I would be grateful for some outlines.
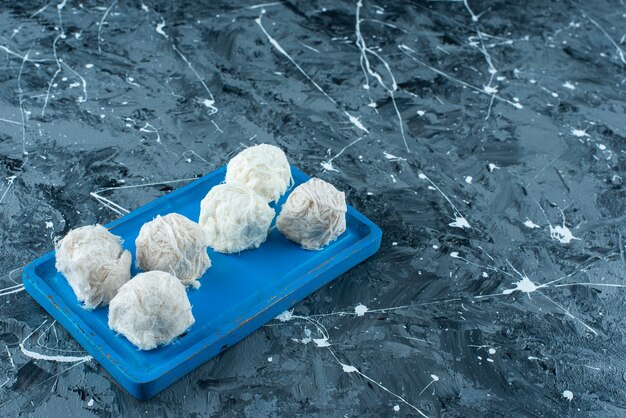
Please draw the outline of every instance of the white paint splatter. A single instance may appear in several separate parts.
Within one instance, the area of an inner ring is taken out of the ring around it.
[[[564,87],[568,89],[573,90],[576,88],[571,82],[567,81],[563,84],[563,88]]]
[[[523,224],[527,227],[531,229],[540,228],[540,226],[536,224],[531,220],[528,217],[527,219]]]
[[[480,88],[474,85],[468,83],[442,71],[420,60],[411,54],[410,55],[409,51],[415,53],[416,51],[404,44],[397,45],[398,47],[404,54],[408,56],[413,60],[424,66],[434,72],[460,84],[466,87],[483,94],[489,95],[492,101],[496,99],[505,102],[509,104],[517,109],[523,109],[524,106],[518,102],[512,101],[502,97],[495,93],[488,93],[484,88]]]
[[[344,372],[349,373],[358,372],[358,369],[355,367],[350,365],[342,364],[342,367]]]
[[[563,244],[569,244],[573,240],[580,240],[580,238],[574,237],[570,229],[563,224],[563,225],[552,226],[552,225],[549,226],[551,238],[558,241]]]
[[[92,360],[94,358],[90,355],[82,356],[69,356],[51,355],[47,355],[36,352],[29,350],[24,347],[25,342],[47,322],[46,319],[42,324],[30,333],[24,340],[20,342],[19,346],[22,353],[28,357],[38,360],[44,360],[57,362],[64,363],[83,362]]]
[[[577,137],[585,137],[589,136],[586,132],[586,130],[584,130],[573,128],[571,131],[572,134]]]
[[[599,333],[579,318],[573,315],[568,309],[561,305],[545,294],[537,290],[548,287],[552,284],[571,276],[577,272],[575,272],[544,284],[538,285],[534,283],[524,274],[519,271],[507,260],[509,265],[521,279],[520,281],[514,283],[516,287],[511,289],[506,289],[501,293],[486,295],[480,295],[475,298],[482,298],[500,295],[507,295],[519,290],[520,291],[527,294],[530,300],[530,293],[537,291],[542,296],[548,300],[567,315],[569,317],[577,321],[596,336]],[[500,270],[504,274],[511,275],[504,271]]]
[[[550,222],[545,211],[541,205],[537,202],[536,202],[543,214],[545,218],[549,225],[550,234],[551,238],[560,242],[563,244],[569,244],[573,240],[581,240],[574,236],[569,228],[565,224],[565,216],[562,210],[560,209],[562,220],[562,225],[553,226]]]
[[[139,129],[140,132],[144,132],[153,133],[157,134],[157,142],[161,144],[161,134],[159,134],[159,130],[156,128],[151,124],[147,122],[146,123],[143,127]]]
[[[367,133],[369,132],[359,120],[359,119],[340,107],[339,103],[333,98],[307,73],[304,70],[269,33],[265,28],[262,23],[263,11],[260,16],[255,21],[274,48],[288,59],[300,72],[306,78],[329,100],[346,115],[352,124],[359,129]]]
[[[421,390],[417,396],[419,397],[424,392],[434,383],[438,381],[439,381],[439,377],[437,375],[431,374],[430,377],[431,377],[431,381]]]
[[[478,21],[480,16],[482,13],[478,15],[474,14],[473,10],[470,7],[468,3],[468,0],[463,0],[464,5],[469,13],[473,22],[477,22]]]
[[[205,107],[210,108],[214,108],[215,101],[210,99],[205,99],[201,101],[203,102],[202,103]]]
[[[98,192],[91,192],[90,195],[103,205],[117,213],[118,215],[122,216],[126,214],[130,213],[130,211],[109,199],[105,197],[98,194]]]
[[[306,48],[315,52],[319,54],[320,52],[319,50],[315,48],[301,42],[299,43],[304,46]]]
[[[523,275],[520,281],[513,283],[516,287],[511,289],[506,289],[501,293],[506,295],[510,294],[516,291],[520,291],[526,293],[531,293],[544,286],[538,286],[534,283],[525,275]]]
[[[407,161],[405,158],[399,157],[384,151],[384,157],[389,160],[394,161]]]
[[[213,106],[215,102],[214,97],[212,93],[207,85],[204,80],[196,70],[191,63],[183,53],[177,48],[175,44],[172,43],[172,48],[183,60],[199,81],[203,87],[210,97],[210,102],[204,101],[205,106],[210,109],[209,114],[210,115],[217,113],[218,111],[217,107]],[[211,103],[208,106],[207,103]]]
[[[0,296],[6,296],[6,295],[18,293],[25,290],[25,289],[23,284],[16,284],[18,285],[11,286],[6,288],[0,289]]]
[[[327,161],[323,161],[323,162],[319,164],[327,171],[330,171],[339,172],[339,170],[335,169],[332,163],[333,159],[334,160],[344,153],[347,149],[363,139],[365,137],[359,137],[344,147],[334,156]],[[329,148],[328,151],[329,156],[331,151]]]
[[[6,350],[12,367],[15,368],[17,368],[16,367],[11,354],[7,345],[5,345]]]
[[[499,91],[498,90],[496,87],[490,86],[483,86],[483,90],[488,94],[495,94]]]
[[[18,75],[17,82],[18,91],[19,95],[19,103],[21,119],[22,145],[22,151],[23,155],[28,155],[28,151],[26,149],[26,120],[27,114],[24,109],[23,100],[23,91],[21,87],[21,78],[25,64],[28,59],[29,54],[30,50],[24,55]],[[8,186],[3,195],[1,201],[8,190]],[[16,176],[12,176],[11,185]]]
[[[468,176],[465,178],[465,182],[468,184],[471,184],[473,180],[473,177],[472,176]]]
[[[103,39],[102,36],[102,29],[104,25],[106,19],[108,15],[116,4],[118,0],[114,0],[111,4],[106,10],[101,19],[98,26],[98,32],[97,36],[98,42],[98,50],[101,55],[102,52],[101,43]]]
[[[316,347],[326,347],[330,346],[330,344],[327,337],[322,337],[324,338],[319,338],[311,340],[318,346]]]
[[[455,214],[455,220],[447,225],[453,227],[457,227],[462,229],[467,228],[471,228],[469,222],[465,219],[445,193],[429,178],[423,173],[419,173],[418,176],[420,179],[427,180],[445,199],[451,206]]]
[[[45,223],[46,229],[53,229],[54,227],[54,226],[53,222],[49,221],[46,221]]]
[[[357,316],[364,316],[367,311],[369,310],[366,305],[360,304],[355,307],[355,312]]]
[[[290,321],[293,317],[293,310],[289,311],[290,310],[286,310],[275,318],[276,319],[281,321],[282,322],[286,322]]]
[[[465,218],[461,216],[457,216],[454,221],[448,224],[449,226],[463,229],[466,228],[471,228],[470,224],[468,222]]]
[[[360,10],[363,5],[362,0],[358,0],[356,4],[355,23],[356,46],[360,49],[360,64],[365,77],[365,85],[369,87],[369,75],[376,79],[379,84],[388,92],[397,116],[400,132],[407,152],[410,152],[408,144],[405,136],[403,124],[403,119],[396,102],[394,93],[398,88],[394,75],[389,64],[382,57],[379,53],[366,45],[365,40],[361,32],[360,25],[362,20],[360,17]],[[391,86],[387,86],[383,80],[380,74],[373,69],[369,60],[368,53],[377,58],[383,65],[391,79]]]
[[[321,163],[320,164],[324,170],[329,171],[339,172],[339,170],[335,169],[331,161],[325,161]]]
[[[339,365],[342,366],[343,371],[347,373],[356,373],[358,374],[369,382],[379,387],[379,388],[393,396],[417,412],[421,416],[425,418],[427,417],[421,410],[414,405],[410,403],[405,399],[401,396],[393,392],[379,382],[373,379],[365,374],[359,370],[354,366],[348,365],[341,362],[329,346],[327,349],[331,354]],[[326,334],[325,329],[319,322],[313,320],[309,317],[298,317],[308,321],[313,322],[320,331]]]
[[[618,43],[609,35],[607,31],[592,18],[585,13],[583,11],[583,15],[589,20],[601,31],[602,31],[605,36],[613,45],[616,49],[616,51],[620,59],[623,64],[626,64],[626,55]],[[606,55],[600,54],[604,56]]]
[[[250,9],[256,9],[261,8],[268,7],[281,4],[284,2],[282,1],[277,1],[279,2],[274,2],[259,4],[253,5],[246,8]],[[263,11],[264,13],[264,10]]]
[[[356,117],[350,114],[346,111],[344,111],[344,113],[349,119],[351,123],[359,129],[365,131],[363,132],[369,133],[369,132],[365,126],[360,122],[359,118]]]
[[[141,85],[135,82],[133,77],[127,77],[125,81],[129,84],[137,87],[141,87]]]
[[[565,390],[562,395],[565,398],[569,401],[571,402],[573,399],[573,392],[569,391],[570,390]]]
[[[497,169],[500,169],[500,167],[495,164],[491,163],[489,163],[488,166],[489,171],[492,172]]]
[[[216,130],[220,132],[220,133],[224,133],[224,132],[218,125],[215,121],[211,120],[211,123],[215,126]]]
[[[163,31],[163,29],[166,25],[166,24],[165,20],[162,20],[161,22],[157,24],[156,28],[156,32],[168,39],[168,35]]]

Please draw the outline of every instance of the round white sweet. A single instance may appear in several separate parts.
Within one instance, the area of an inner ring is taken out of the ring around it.
[[[334,240],[346,230],[346,215],[347,208],[344,193],[339,191],[332,185],[320,179],[313,178],[295,188],[284,204],[275,224],[280,232],[289,239],[299,244],[306,249],[317,250]]]
[[[231,159],[227,166],[226,179],[226,183],[237,182],[243,183],[251,188],[268,202],[277,201],[292,184],[291,170],[285,153],[279,148],[275,146],[267,144],[260,144],[248,148],[244,150]]]
[[[143,350],[150,350],[160,345],[169,344],[172,340],[186,331],[195,321],[192,310],[185,288],[178,278],[168,273],[159,271],[152,271],[144,273],[140,273],[120,288],[118,294],[112,299],[109,307],[108,326],[113,330],[123,335],[134,345]]]
[[[83,302],[83,306],[87,309],[91,309],[109,304],[110,300],[114,297],[120,287],[130,279],[130,268],[132,257],[129,251],[122,251],[122,239],[114,235],[101,225],[91,225],[78,228],[71,231],[62,239],[55,243],[56,261],[55,268],[64,275],[79,301]]]
[[[137,264],[144,272],[148,271],[157,270],[170,273],[177,277],[184,285],[191,285],[197,289],[200,285],[198,280],[211,265],[211,261],[207,253],[207,242],[204,230],[196,223],[177,213],[171,213],[162,217],[158,216],[153,220],[143,225],[136,240],[136,254]]]
[[[213,187],[202,201],[199,223],[205,230],[209,246],[216,251],[224,253],[233,253],[252,248],[257,248],[266,240],[269,228],[275,213],[265,200],[244,184],[235,182],[222,184]]]

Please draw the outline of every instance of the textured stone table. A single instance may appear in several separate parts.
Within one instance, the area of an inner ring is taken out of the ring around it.
[[[0,415],[49,417],[136,416],[419,416],[625,416],[624,236],[626,127],[626,5],[622,2],[526,2],[482,1],[384,2],[286,1],[262,5],[207,2],[3,2],[0,8],[0,170]],[[78,226],[112,220],[226,163],[230,156],[249,145],[264,142],[282,146],[294,165],[345,190],[350,203],[380,225],[385,235],[380,253],[297,305],[289,321],[273,321],[147,402],[136,402],[22,290],[21,266],[52,249],[53,239]]]

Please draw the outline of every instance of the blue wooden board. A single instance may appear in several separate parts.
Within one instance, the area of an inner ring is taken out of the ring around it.
[[[230,255],[217,253],[208,249],[213,266],[202,276],[200,289],[189,289],[188,294],[196,322],[186,333],[171,344],[148,351],[140,351],[126,339],[107,328],[108,307],[90,311],[83,309],[65,279],[55,268],[55,253],[51,252],[31,262],[23,271],[23,282],[28,293],[36,300],[127,390],[138,399],[148,399],[208,360],[236,343],[304,298],[375,253],[380,247],[382,232],[376,225],[353,208],[348,206],[346,232],[322,251],[308,251],[289,241],[274,227],[267,240],[260,248]],[[200,202],[212,187],[224,181],[225,166],[186,186],[156,200],[107,225],[114,234],[123,237],[123,247],[135,255],[135,240],[142,225],[157,216],[177,212],[195,221],[199,219]],[[296,186],[309,179],[305,174],[292,167],[292,174]],[[277,213],[293,187],[276,205]],[[132,275],[139,273],[133,262]]]

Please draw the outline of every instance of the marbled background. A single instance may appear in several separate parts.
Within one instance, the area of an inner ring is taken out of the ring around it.
[[[626,149],[626,4],[622,1],[443,1],[387,2],[287,1],[259,5],[229,2],[68,1],[0,2],[0,284],[0,415],[5,416],[315,416],[360,417],[403,416],[624,416],[626,412],[624,233]],[[52,238],[84,224],[106,223],[222,165],[241,148],[264,141],[284,148],[293,164],[346,190],[350,203],[380,225],[385,235],[380,253],[296,306],[290,322],[273,321],[151,400],[139,403],[123,390],[22,290],[21,267],[52,248]],[[325,333],[331,346],[319,347],[313,340]]]

